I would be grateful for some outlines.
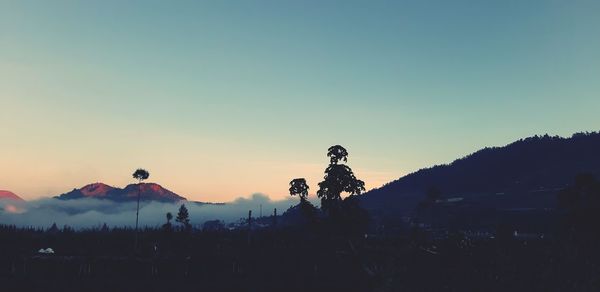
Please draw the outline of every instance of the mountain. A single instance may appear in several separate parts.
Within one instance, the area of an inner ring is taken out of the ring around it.
[[[92,183],[79,189],[75,189],[67,193],[56,196],[56,198],[66,200],[84,198],[94,198],[105,199],[115,201],[133,201],[137,200],[138,193],[141,189],[140,198],[142,200],[149,200],[165,202],[177,202],[187,199],[170,191],[155,183],[130,184],[123,189],[110,186],[103,183]]]
[[[15,194],[9,191],[4,190],[0,190],[0,200],[5,199],[16,201],[24,201],[24,200]]]
[[[131,184],[125,187],[122,191],[122,195],[127,198],[131,200],[137,199],[138,192],[141,186],[141,197],[147,200],[151,200],[167,202],[175,202],[187,199],[176,194],[168,190],[157,184],[153,183],[144,183],[140,184]]]
[[[486,148],[447,164],[419,170],[360,196],[362,206],[379,218],[397,218],[414,214],[416,208],[424,199],[428,189],[435,188],[442,194],[438,202],[462,202],[450,204],[458,208],[469,205],[479,210],[515,210],[555,208],[557,191],[572,183],[576,175],[585,172],[600,178],[600,133],[591,133],[578,133],[569,138],[545,135],[522,139],[502,147]]]
[[[119,189],[113,187],[102,183],[93,183],[83,187],[79,189],[73,189],[72,191],[58,196],[58,198],[63,199],[75,199],[89,197],[99,198],[103,198],[110,197],[108,193],[117,192]]]

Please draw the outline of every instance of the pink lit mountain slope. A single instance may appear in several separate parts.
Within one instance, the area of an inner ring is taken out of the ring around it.
[[[24,201],[24,200],[15,194],[9,191],[4,190],[0,190],[0,200],[4,199],[16,201]]]
[[[155,183],[130,184],[123,189],[110,186],[103,183],[94,183],[85,186],[79,189],[75,189],[67,193],[56,196],[56,198],[66,200],[84,198],[91,198],[106,199],[114,201],[132,201],[137,200],[138,192],[140,192],[140,200],[145,201],[178,202],[186,199]]]

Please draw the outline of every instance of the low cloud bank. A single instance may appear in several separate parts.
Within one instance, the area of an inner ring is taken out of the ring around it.
[[[87,198],[72,200],[60,200],[51,198],[25,202],[0,201],[0,224],[6,224],[19,226],[48,227],[55,223],[60,227],[66,225],[77,228],[83,228],[98,227],[105,223],[112,227],[135,226],[135,220],[136,202],[116,202],[91,198]],[[270,216],[277,207],[277,213],[281,214],[299,202],[297,198],[288,198],[280,200],[272,200],[266,195],[257,193],[248,198],[240,198],[222,205],[205,204],[201,205],[191,202],[172,203],[150,202],[140,202],[140,226],[156,227],[166,223],[166,213],[171,212],[176,217],[180,204],[184,203],[188,209],[192,225],[200,225],[209,220],[222,220],[228,223],[237,221],[248,216],[248,210],[252,210],[253,217],[259,217],[261,206],[263,216]],[[316,203],[316,198],[310,198]]]

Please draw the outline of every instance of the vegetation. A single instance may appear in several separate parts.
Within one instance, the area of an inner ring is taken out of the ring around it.
[[[422,191],[416,212],[400,225],[387,225],[385,220],[370,220],[369,213],[363,209],[360,195],[364,191],[364,183],[357,178],[346,164],[348,152],[339,144],[328,149],[329,163],[317,194],[322,201],[322,211],[308,202],[309,187],[304,177],[290,180],[290,195],[300,197],[300,203],[283,214],[240,220],[241,224],[227,226],[217,219],[203,223],[203,229],[193,228],[185,204],[180,205],[175,221],[182,225],[182,228],[171,228],[172,213],[167,213],[164,226],[140,230],[139,250],[136,246],[132,254],[129,244],[132,233],[138,234],[137,228],[111,228],[105,224],[97,228],[77,231],[67,226],[60,228],[54,223],[47,230],[0,225],[0,280],[7,291],[48,289],[41,283],[52,283],[54,289],[97,290],[165,290],[193,289],[215,291],[599,291],[600,283],[600,182],[593,171],[579,174],[564,180],[569,182],[558,190],[537,189],[532,193],[539,200],[540,194],[550,193],[557,203],[556,209],[543,210],[544,217],[520,217],[516,222],[498,216],[500,214],[477,204],[452,202],[445,187],[438,188],[435,179]],[[502,222],[491,229],[480,229],[488,212]],[[529,223],[529,230],[521,229],[515,223]],[[44,254],[36,251],[52,248],[54,254]],[[571,139],[589,139],[589,134]],[[542,218],[538,224],[531,224],[536,218]],[[555,141],[554,138],[539,138],[540,140]],[[474,217],[471,210],[479,210]],[[519,210],[517,214],[529,214]]]
[[[137,250],[138,236],[138,230],[139,210],[139,206],[141,194],[141,182],[149,178],[149,172],[144,169],[139,168],[132,175],[134,179],[138,180],[139,184],[138,194],[137,198],[136,217],[135,229],[136,233],[135,238],[134,250]]]
[[[563,232],[562,236],[570,238],[576,242],[574,246],[589,245],[590,248],[600,242],[600,237],[598,232],[594,232],[599,229],[597,225],[600,220],[600,183],[591,173],[582,173],[575,177],[574,183],[558,193],[558,206],[562,212],[561,231]]]
[[[303,224],[310,223],[314,223],[316,220],[319,212],[317,208],[307,199],[308,195],[309,186],[304,178],[296,178],[291,181],[289,191],[291,196],[296,196],[297,194],[300,198],[300,204],[294,208],[299,209],[300,212],[297,212],[295,220],[291,220]],[[298,210],[289,209],[286,213],[287,220],[290,221],[290,217],[295,216],[291,214]]]
[[[303,178],[296,178],[291,181],[289,191],[291,196],[299,195],[301,202],[303,202],[307,200],[309,187],[307,184],[306,180]]]
[[[397,232],[372,231],[365,236],[332,234],[327,224],[318,224],[309,229],[301,226],[258,230],[236,229],[192,230],[188,232],[165,232],[163,228],[140,230],[140,250],[135,258],[127,248],[133,229],[112,228],[108,231],[97,229],[75,231],[67,227],[56,231],[8,226],[0,226],[0,241],[3,247],[0,251],[0,278],[6,291],[40,290],[50,283],[57,289],[97,290],[99,286],[106,290],[143,289],[155,290],[194,288],[206,290],[237,291],[259,287],[263,291],[404,291],[596,291],[600,273],[600,253],[597,249],[597,241],[586,243],[557,231],[556,235],[543,238],[521,238],[513,236],[510,231],[505,238],[477,237],[466,231],[453,231],[442,237],[425,229],[408,229]],[[56,254],[36,255],[37,249],[52,247]],[[597,228],[593,230],[576,230],[576,235],[589,237],[583,233],[599,234]]]
[[[338,144],[329,148],[327,155],[330,159],[330,163],[325,172],[325,176],[323,181],[319,183],[319,190],[317,191],[317,195],[321,200],[321,208],[330,215],[334,215],[338,214],[342,205],[342,198],[341,194],[344,192],[349,194],[350,196],[358,194],[365,191],[364,182],[356,178],[351,168],[344,164],[339,164],[340,161],[347,162],[348,153],[346,149]]]
[[[172,229],[172,225],[170,221],[172,220],[173,216],[170,212],[167,212],[166,215],[167,222],[163,225],[163,229],[167,231],[171,231]]]
[[[502,147],[486,148],[444,165],[439,165],[417,171],[369,192],[367,196],[361,196],[361,205],[382,217],[390,218],[394,216],[398,218],[410,216],[417,206],[422,203],[429,188],[436,187],[448,198],[463,197],[467,195],[492,197],[504,193],[503,201],[507,203],[513,202],[518,203],[528,192],[545,190],[549,192],[547,197],[554,199],[556,190],[571,184],[572,178],[580,172],[587,172],[600,178],[600,156],[597,151],[600,147],[600,133],[594,131],[588,133],[578,133],[568,138],[545,135],[522,139]],[[532,200],[532,205],[538,208],[547,208],[554,203],[543,198]]]
[[[182,204],[179,209],[176,219],[176,223],[177,222],[183,225],[183,229],[187,231],[189,231],[191,227],[190,223],[189,214],[185,204]]]

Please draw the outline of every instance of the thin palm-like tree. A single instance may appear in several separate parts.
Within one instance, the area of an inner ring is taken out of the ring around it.
[[[139,206],[141,193],[142,181],[147,179],[149,177],[149,173],[147,170],[139,168],[132,175],[134,179],[138,180],[139,184],[138,185],[138,192],[137,201],[136,216],[135,235],[135,239],[134,250],[137,251],[138,235],[138,228],[139,210]]]

